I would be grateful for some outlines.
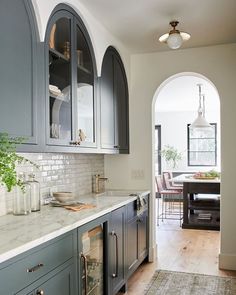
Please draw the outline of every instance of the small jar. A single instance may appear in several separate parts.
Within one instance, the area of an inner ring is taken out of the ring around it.
[[[31,198],[30,200],[31,189],[30,185],[26,182],[24,173],[20,173],[19,175],[19,179],[22,183],[23,184],[23,188],[21,188],[18,186],[16,187],[14,195],[13,206],[13,214],[16,215],[28,215],[31,211]]]
[[[29,178],[28,183],[30,185],[31,189],[31,211],[33,212],[40,211],[41,204],[40,203],[40,186],[39,182],[35,180],[35,173],[34,175],[33,173],[28,175]]]

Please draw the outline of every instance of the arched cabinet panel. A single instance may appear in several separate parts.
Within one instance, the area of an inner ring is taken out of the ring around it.
[[[128,97],[128,89],[125,71],[122,61],[117,51],[113,47],[109,47],[105,53],[102,65],[101,82],[101,145],[102,149],[107,150],[116,151],[120,153],[129,153],[129,120]]]
[[[38,56],[37,52],[38,36],[35,18],[32,5],[30,1],[18,0],[1,0],[0,7],[0,38],[1,42],[0,55],[0,75],[1,79],[0,83],[1,87],[0,102],[0,132],[6,132],[12,136],[22,136],[26,139],[26,143],[35,145],[38,143],[37,130],[37,109],[39,108],[37,87],[38,75],[37,60]],[[33,147],[22,146],[22,150],[31,150]]]
[[[73,147],[75,151],[80,147],[96,147],[96,87],[95,83],[96,79],[95,60],[92,45],[87,30],[78,15],[69,7],[65,5],[59,5],[55,10],[48,23],[45,42],[46,58],[46,104],[47,146],[68,146]]]

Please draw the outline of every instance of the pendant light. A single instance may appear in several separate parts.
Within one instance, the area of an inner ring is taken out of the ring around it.
[[[194,121],[189,127],[190,129],[199,128],[212,128],[212,127],[207,121],[205,118],[205,97],[201,92],[201,88],[202,84],[197,84],[197,85],[199,88],[199,100],[198,115],[196,119]]]
[[[191,35],[185,32],[180,31],[175,27],[180,23],[177,21],[172,21],[169,23],[172,27],[172,28],[169,33],[166,33],[159,37],[159,41],[163,43],[167,43],[168,47],[172,49],[176,49],[180,48],[183,42],[189,40],[191,36]]]

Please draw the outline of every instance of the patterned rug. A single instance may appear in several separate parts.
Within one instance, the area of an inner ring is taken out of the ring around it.
[[[151,280],[150,284],[148,286],[145,294],[148,295],[236,295],[236,278],[232,277],[225,277],[205,275],[189,273],[169,271],[161,270],[157,270]]]

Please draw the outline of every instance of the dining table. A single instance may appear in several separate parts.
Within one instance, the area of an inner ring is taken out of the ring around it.
[[[172,183],[183,183],[183,219],[182,228],[199,229],[216,230],[220,230],[220,178],[214,177],[195,177],[194,174],[182,174],[171,179]]]

